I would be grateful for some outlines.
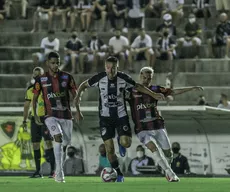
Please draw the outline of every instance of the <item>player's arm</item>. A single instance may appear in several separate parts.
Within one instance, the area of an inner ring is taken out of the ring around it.
[[[30,93],[30,88],[32,87],[29,87],[26,92],[24,105],[23,116],[23,127],[27,126],[26,125],[26,122],[28,118],[29,111],[32,98],[33,96],[31,91]]]
[[[203,87],[199,86],[191,86],[193,87],[179,88],[172,89],[172,91],[171,95],[177,95],[181,94],[194,90],[203,91]]]

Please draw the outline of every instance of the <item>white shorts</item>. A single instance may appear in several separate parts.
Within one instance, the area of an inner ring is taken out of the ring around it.
[[[88,61],[92,62],[94,59],[94,55],[92,54],[87,54],[87,57]],[[97,55],[101,58],[105,57],[106,53],[104,52],[97,52]]]
[[[151,141],[153,141],[155,140],[161,149],[167,150],[171,148],[170,140],[169,140],[166,129],[160,129],[156,130],[145,130],[138,133],[137,136],[140,141],[141,142],[145,145]]]
[[[73,124],[72,120],[66,119],[61,119],[54,117],[49,117],[45,119],[45,123],[50,132],[51,136],[53,137],[54,135],[61,134],[63,135],[63,146],[66,146],[71,144],[71,138],[72,134]]]
[[[38,58],[39,62],[44,62],[45,60],[45,54],[43,53],[37,52],[36,55]]]
[[[229,0],[215,0],[216,6],[216,10],[220,11],[220,10],[224,9],[225,10],[229,10],[230,8],[230,4]]]
[[[193,45],[192,41],[195,41],[196,43],[196,45],[200,46],[201,44],[201,39],[197,37],[193,37],[191,41],[186,41],[185,38],[180,38],[179,41],[183,42],[183,46],[185,47],[189,47]]]
[[[48,13],[44,13],[40,12],[38,14],[40,19],[43,20],[48,20],[49,16],[48,17]]]

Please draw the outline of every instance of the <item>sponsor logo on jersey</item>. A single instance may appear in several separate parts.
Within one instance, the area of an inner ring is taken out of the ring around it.
[[[106,133],[107,132],[106,127],[102,127],[104,128],[101,128],[101,134],[103,137]]]
[[[113,84],[110,84],[110,88],[115,88],[115,84],[111,83]]]
[[[46,82],[48,79],[48,77],[41,77],[41,82]]]
[[[152,108],[156,106],[155,105],[154,103],[144,103],[146,104],[141,103],[140,105],[137,105],[137,110],[146,109]]]
[[[42,87],[47,87],[51,86],[51,82],[50,84],[42,84]]]
[[[122,102],[107,102],[109,103],[105,103],[104,106],[109,108],[118,107],[123,105]]]
[[[68,75],[62,75],[61,78],[64,79],[68,79]]]
[[[106,95],[105,94],[104,99],[117,99],[119,97],[116,95],[112,94],[110,95]]]
[[[142,95],[133,95],[134,98],[138,98],[142,97]]]
[[[56,93],[51,92],[50,94],[47,94],[47,98],[49,99],[52,98],[56,98],[65,97],[65,92],[54,92]]]
[[[66,87],[67,86],[67,82],[64,81],[61,83],[62,87]]]

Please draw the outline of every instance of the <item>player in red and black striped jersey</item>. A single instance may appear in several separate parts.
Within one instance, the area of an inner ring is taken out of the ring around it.
[[[142,143],[145,144],[148,149],[153,153],[153,157],[154,161],[160,165],[165,172],[167,177],[168,181],[179,181],[179,179],[171,169],[169,165],[172,160],[172,155],[170,142],[165,128],[164,121],[163,117],[159,113],[157,109],[157,103],[158,101],[152,98],[145,94],[138,92],[135,88],[131,88],[126,94],[126,98],[130,104],[132,117],[135,127],[134,129],[137,136]],[[170,95],[174,95],[179,94],[193,90],[202,90],[202,87],[199,86],[180,89],[170,89],[159,86],[151,85],[152,78],[154,72],[152,68],[148,67],[143,67],[140,72],[140,78],[141,84],[147,87],[156,93],[161,93],[166,97]],[[151,139],[155,139],[160,147],[161,147],[165,155],[164,157],[160,154],[157,147]],[[165,158],[166,156],[168,163]]]
[[[43,75],[38,77],[35,82],[34,87],[34,97],[33,101],[34,113],[35,121],[40,125],[41,121],[37,115],[36,110],[36,105],[38,98],[40,92],[42,92],[45,108],[45,119],[44,121],[54,139],[54,152],[56,161],[55,180],[58,182],[64,182],[64,176],[62,162],[62,146],[65,152],[67,145],[70,145],[71,141],[72,130],[73,126],[72,117],[70,106],[70,92],[75,99],[77,91],[74,79],[70,74],[59,70],[60,61],[60,57],[58,53],[54,52],[50,52],[48,55],[47,65],[49,70]]]

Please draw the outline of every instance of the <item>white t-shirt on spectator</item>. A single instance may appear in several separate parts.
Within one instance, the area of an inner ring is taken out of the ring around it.
[[[224,104],[219,104],[217,107],[217,108],[226,109],[230,110],[230,103],[229,101],[227,106],[222,105]]]
[[[45,55],[52,51],[57,51],[58,53],[59,49],[59,45],[60,45],[59,39],[55,38],[51,43],[48,39],[48,37],[46,37],[42,39],[41,44],[41,48],[45,50],[44,51]]]
[[[134,40],[131,46],[133,48],[138,48],[147,47],[151,48],[152,46],[152,40],[150,36],[146,34],[144,39],[141,39],[141,36],[137,36]]]
[[[113,48],[113,53],[115,53],[115,54],[120,52],[122,51],[124,46],[128,46],[129,44],[129,42],[127,38],[123,36],[119,36],[121,37],[118,39],[116,37],[112,37],[109,41],[109,46],[112,46]]]
[[[165,2],[168,4],[169,8],[169,10],[173,11],[177,9],[178,6],[182,4],[183,5],[184,4],[184,0],[166,0]]]

